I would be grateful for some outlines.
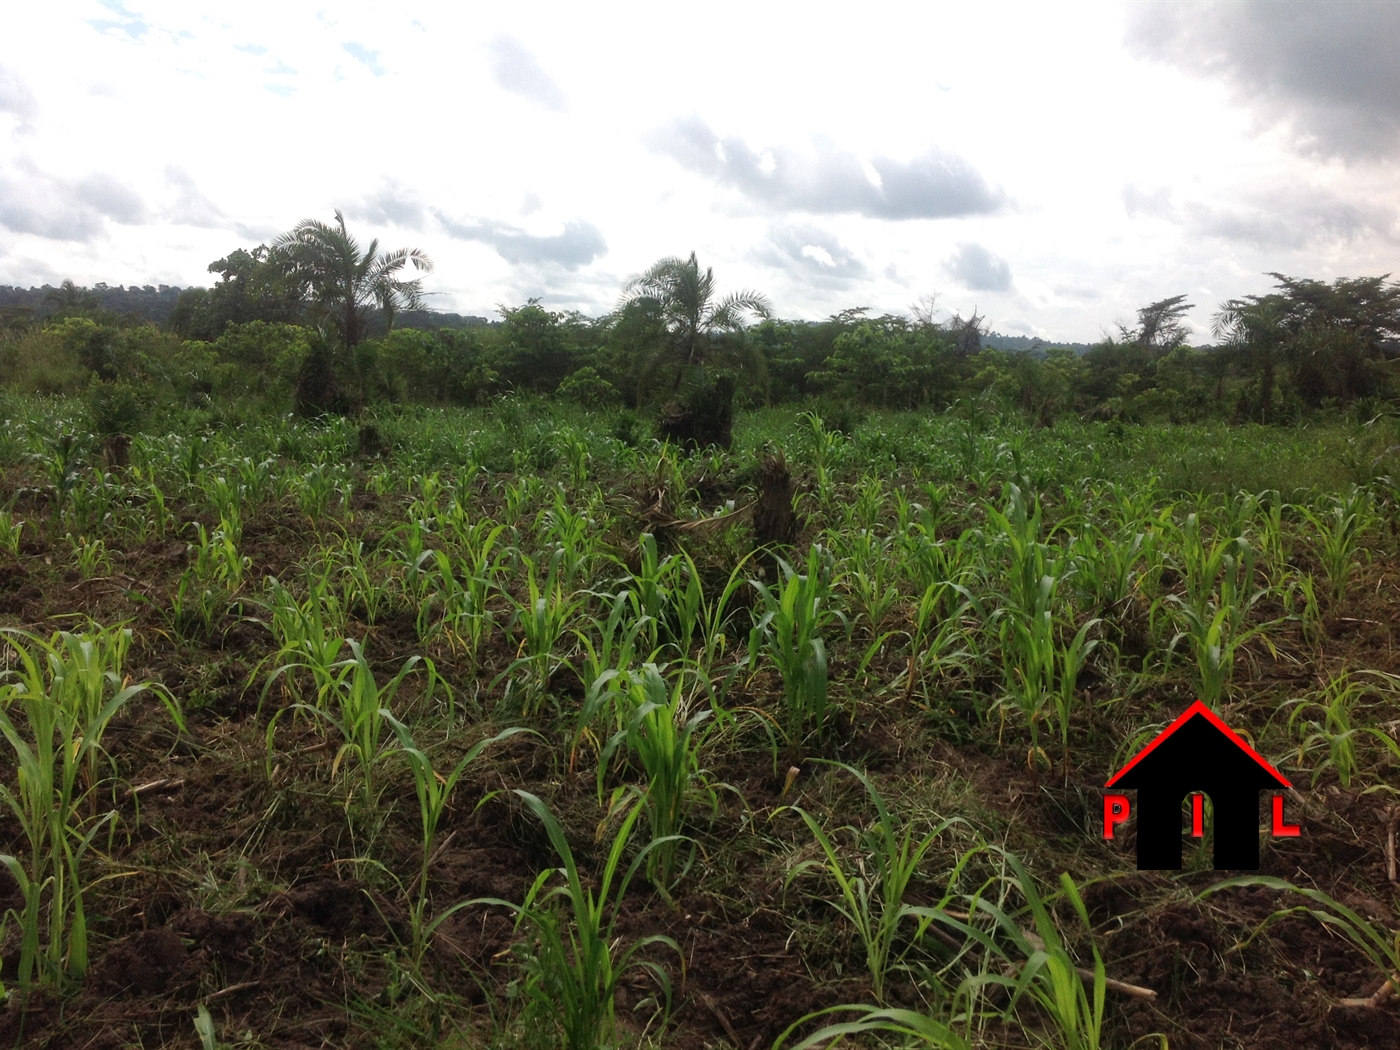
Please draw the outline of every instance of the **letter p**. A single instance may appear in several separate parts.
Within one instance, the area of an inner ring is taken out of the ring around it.
[[[1114,825],[1128,821],[1130,814],[1130,803],[1127,796],[1115,794],[1104,795],[1103,826],[1103,838],[1110,840],[1114,838]]]

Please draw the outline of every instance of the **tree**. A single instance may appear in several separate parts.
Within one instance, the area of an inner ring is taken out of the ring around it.
[[[300,290],[291,278],[284,258],[264,244],[250,250],[238,249],[208,265],[208,271],[221,277],[212,289],[190,288],[180,294],[174,308],[166,318],[167,327],[185,339],[197,339],[211,342],[219,338],[229,326],[260,322],[275,324],[295,323],[300,320],[304,310]]]
[[[1182,319],[1194,305],[1185,301],[1187,296],[1182,294],[1152,303],[1137,310],[1138,324],[1135,330],[1119,325],[1122,340],[1149,350],[1158,350],[1167,354],[1185,343],[1189,335],[1189,329]]]
[[[554,392],[561,382],[581,365],[577,333],[580,323],[578,317],[550,311],[541,306],[539,298],[530,298],[525,305],[515,308],[497,307],[503,319],[500,331],[501,351],[500,369],[503,379],[516,389],[545,394]]]
[[[345,349],[352,348],[364,339],[368,311],[377,304],[390,330],[396,312],[422,307],[423,301],[421,278],[406,280],[402,277],[408,266],[422,273],[432,273],[433,263],[422,250],[402,248],[391,252],[380,252],[377,238],[362,253],[359,243],[348,232],[342,213],[335,211],[335,226],[307,218],[274,242],[273,247],[295,287],[336,330]]]
[[[1336,397],[1344,403],[1376,393],[1384,378],[1376,359],[1384,357],[1400,333],[1400,284],[1387,284],[1388,274],[1372,278],[1339,278],[1331,284],[1311,279],[1297,279],[1271,272],[1280,289],[1286,315],[1283,322],[1289,333],[1289,352],[1295,388],[1305,402],[1317,408],[1325,397]]]
[[[1272,294],[1263,296],[1249,296],[1224,302],[1213,319],[1213,331],[1216,337],[1240,353],[1259,378],[1259,421],[1270,423],[1273,417],[1273,395],[1276,367],[1286,348],[1288,332],[1286,327],[1287,305],[1283,295]]]
[[[62,281],[60,288],[47,290],[42,301],[51,309],[50,317],[54,319],[89,316],[101,310],[101,300],[99,296],[86,288],[76,286],[72,279]]]
[[[716,300],[713,270],[708,267],[701,273],[696,255],[693,251],[687,259],[672,257],[661,259],[646,271],[630,279],[624,290],[620,309],[645,302],[655,307],[667,332],[664,345],[652,367],[667,360],[679,367],[675,383],[677,389],[687,367],[699,366],[702,370],[711,359],[720,355],[717,337],[725,333],[743,333],[750,315],[765,318],[772,316],[769,300],[758,292],[743,290]]]
[[[1372,278],[1341,278],[1329,283],[1271,273],[1279,290],[1265,295],[1251,295],[1224,302],[1214,320],[1215,333],[1243,355],[1249,366],[1260,375],[1259,415],[1267,422],[1272,418],[1272,388],[1279,364],[1288,364],[1292,388],[1303,403],[1316,408],[1328,397],[1347,403],[1378,392],[1386,380],[1378,360],[1395,349],[1394,341],[1400,334],[1400,285],[1387,282],[1388,274]]]
[[[952,315],[946,325],[946,329],[952,336],[956,353],[962,357],[979,354],[982,340],[988,333],[985,318],[977,313],[975,306],[971,316],[965,319],[957,312]]]

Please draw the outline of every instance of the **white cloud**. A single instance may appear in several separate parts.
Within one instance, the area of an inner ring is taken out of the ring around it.
[[[513,36],[501,35],[492,40],[487,46],[493,74],[497,83],[506,90],[551,110],[562,111],[566,108],[563,91],[528,49]]]
[[[360,239],[423,247],[438,265],[426,284],[440,307],[478,314],[538,294],[554,306],[599,313],[613,308],[623,281],[660,257],[697,252],[725,287],[765,291],[783,316],[819,318],[854,305],[901,313],[916,296],[943,288],[963,313],[980,302],[994,328],[1015,323],[1056,338],[1091,339],[1145,303],[1192,289],[1200,326],[1221,298],[1268,289],[1270,270],[1326,279],[1394,270],[1400,175],[1393,166],[1396,70],[1384,6],[1357,10],[1358,31],[1322,5],[1199,8],[1201,29],[1174,6],[1024,6],[1016,14],[978,5],[875,6],[854,17],[793,19],[790,7],[754,5],[743,29],[672,6],[551,5],[284,6],[165,4],[128,0],[123,4],[15,5],[0,47],[0,284],[69,277],[84,283],[207,283],[207,262],[342,207]],[[985,40],[997,56],[994,76],[982,48],[930,47],[929,40]],[[1348,58],[1328,64],[1329,46]]]
[[[951,277],[968,290],[1002,292],[1009,291],[1012,286],[1011,270],[1007,261],[993,254],[980,244],[966,243],[959,245],[944,266]]]

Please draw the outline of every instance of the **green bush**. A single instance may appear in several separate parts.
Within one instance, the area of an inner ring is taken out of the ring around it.
[[[569,375],[558,387],[557,394],[561,398],[584,407],[599,408],[618,404],[621,400],[620,394],[612,384],[600,376],[596,368],[588,365]]]
[[[43,396],[75,396],[84,392],[90,372],[82,366],[74,349],[70,348],[53,330],[35,328],[0,341],[0,383],[17,394],[35,394]]]
[[[104,382],[94,375],[89,384],[86,395],[87,409],[92,432],[100,438],[120,433],[130,434],[138,429],[144,415],[144,407],[140,388],[126,379],[109,382]]]

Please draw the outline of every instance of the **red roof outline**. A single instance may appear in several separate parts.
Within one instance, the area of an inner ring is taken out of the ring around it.
[[[1107,782],[1106,787],[1112,786],[1196,714],[1202,714],[1216,728],[1225,734],[1227,738],[1262,767],[1284,787],[1291,788],[1292,784],[1202,702],[1198,700],[1147,745]]]

